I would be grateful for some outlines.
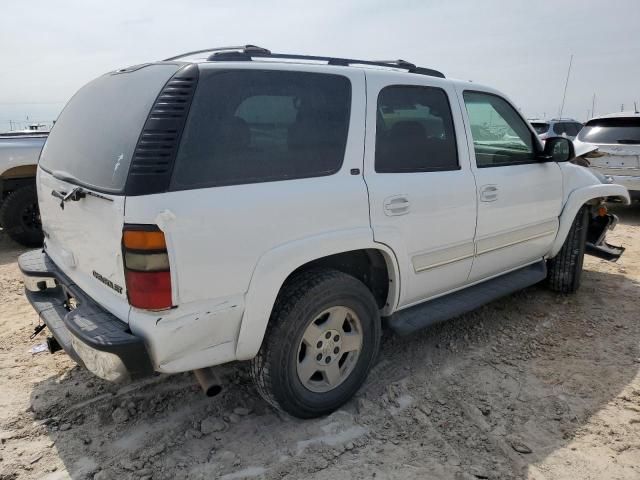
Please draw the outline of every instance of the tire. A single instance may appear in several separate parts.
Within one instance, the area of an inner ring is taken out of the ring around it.
[[[574,293],[580,286],[585,249],[588,226],[589,211],[588,207],[584,206],[579,210],[576,216],[561,249],[556,256],[548,261],[548,270],[547,283],[549,288],[554,291],[562,293]]]
[[[251,375],[260,394],[272,406],[299,418],[312,418],[330,413],[349,400],[362,385],[375,361],[380,347],[381,323],[377,304],[372,294],[364,284],[350,275],[334,270],[315,270],[300,274],[286,283],[276,301],[260,351],[251,364]],[[360,351],[347,351],[354,346],[359,341]],[[342,325],[336,329],[331,326]],[[316,369],[312,376],[308,374]]]
[[[18,189],[10,193],[6,198],[0,208],[0,223],[10,238],[24,246],[31,247],[43,246],[43,234],[41,226],[35,185],[29,185]]]

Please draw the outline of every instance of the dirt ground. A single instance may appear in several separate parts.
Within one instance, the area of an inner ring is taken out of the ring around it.
[[[191,374],[157,377],[120,387],[103,382],[75,366],[63,353],[32,355],[29,348],[45,341],[44,333],[32,341],[28,337],[38,319],[25,299],[15,258],[23,251],[0,235],[0,479],[180,479],[184,478],[353,479],[622,479],[640,479],[640,207],[617,207],[622,222],[609,238],[628,247],[622,259],[615,264],[587,257],[582,287],[576,296],[557,295],[538,285],[422,333],[402,338],[385,335],[380,361],[355,399],[327,418],[303,422],[274,412],[256,395],[242,364],[224,369],[230,384],[218,398],[205,398]]]

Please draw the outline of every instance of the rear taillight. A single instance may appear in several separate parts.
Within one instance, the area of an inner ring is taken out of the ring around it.
[[[133,307],[150,310],[160,310],[170,308],[172,304],[172,297],[170,268],[164,233],[153,225],[125,225],[122,238],[124,258],[125,277],[129,302]]]

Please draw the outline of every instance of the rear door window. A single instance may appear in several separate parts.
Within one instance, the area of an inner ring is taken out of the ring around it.
[[[587,122],[578,135],[578,139],[584,142],[603,144],[640,144],[640,116],[638,117],[628,117],[595,119]]]
[[[351,98],[351,84],[347,78],[339,75],[302,72],[255,70],[202,71],[182,138],[171,187],[175,190],[273,181],[329,175],[338,171],[342,165],[348,133]]]
[[[456,170],[459,168],[455,134],[450,105],[445,91],[439,88],[415,86],[390,86],[383,88],[378,97],[377,114],[375,171],[381,173],[418,172]]]

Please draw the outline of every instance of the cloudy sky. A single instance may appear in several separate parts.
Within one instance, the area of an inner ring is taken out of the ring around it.
[[[640,0],[447,0],[372,0],[267,1],[143,0],[34,0],[3,2],[0,20],[0,50],[3,58],[0,73],[0,131],[9,129],[9,120],[49,121],[55,118],[70,96],[87,81],[105,72],[199,48],[253,43],[275,51],[363,58],[401,58],[443,71],[447,76],[491,85],[507,93],[528,117],[558,116],[570,55],[574,57],[564,114],[585,120],[595,92],[597,115],[632,108],[634,100],[640,104]]]

